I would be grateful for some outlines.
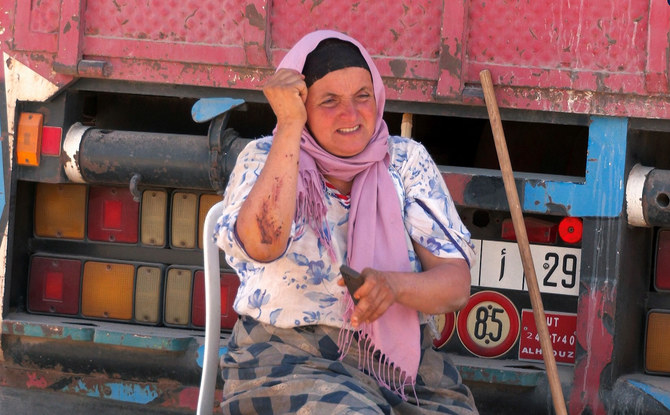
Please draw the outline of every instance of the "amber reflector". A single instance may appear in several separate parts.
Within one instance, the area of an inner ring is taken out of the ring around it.
[[[196,235],[197,195],[190,193],[178,192],[173,195],[172,207],[171,230],[171,236],[172,246],[178,248],[187,248],[194,249],[196,246]]]
[[[166,241],[167,192],[158,190],[148,190],[143,193],[141,209],[141,240],[142,244],[152,246],[164,246]]]
[[[166,284],[164,318],[166,324],[171,325],[187,325],[189,320],[191,296],[192,274],[190,270],[184,269],[172,268],[168,270]]]
[[[203,247],[203,233],[204,223],[207,214],[212,206],[223,199],[221,196],[214,194],[203,194],[200,198],[198,220],[198,246],[201,250]]]
[[[662,291],[670,291],[670,229],[663,229],[658,232],[656,260],[654,284],[657,290]]]
[[[221,329],[232,329],[238,317],[233,308],[234,301],[239,285],[239,279],[236,274],[228,273],[221,273],[220,278],[221,312]],[[194,278],[193,290],[192,321],[192,325],[204,328],[206,316],[205,297],[204,271],[196,271]]]
[[[81,262],[76,260],[40,257],[32,257],[30,270],[28,296],[28,310],[32,312],[39,312],[74,315],[79,313],[79,291],[81,271]]]
[[[159,315],[161,295],[161,269],[157,267],[144,266],[140,266],[137,271],[135,294],[135,320],[139,322],[157,324],[159,320]]]
[[[132,319],[134,273],[134,266],[129,264],[105,263],[89,261],[85,263],[82,286],[82,315],[89,317],[128,320]]]
[[[38,113],[21,113],[20,116],[16,139],[17,162],[21,165],[38,166],[40,161],[41,145],[41,137],[43,125],[43,115]]]
[[[88,236],[91,240],[128,243],[136,243],[138,239],[138,229],[139,203],[134,201],[129,189],[113,187],[90,187],[89,192],[88,225]]]
[[[670,311],[666,310],[652,310],[648,313],[647,322],[645,362],[645,367],[648,372],[659,373],[670,373],[670,347],[667,346],[670,342]]]
[[[84,240],[86,209],[86,185],[72,184],[59,184],[37,183],[36,188],[36,195],[34,216],[35,220],[35,234],[40,237],[46,237]]]

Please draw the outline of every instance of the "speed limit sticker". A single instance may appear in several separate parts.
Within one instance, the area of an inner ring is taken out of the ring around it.
[[[500,356],[508,352],[516,342],[519,335],[520,323],[519,313],[513,303],[505,296],[495,291],[482,291],[472,295],[466,307],[459,312],[457,320],[457,333],[463,345],[472,353],[477,356],[491,358]]]
[[[437,331],[441,334],[433,340],[434,347],[439,349],[445,345],[449,341],[452,336],[455,329],[455,312],[450,312],[452,313],[443,314],[435,316],[435,320]]]

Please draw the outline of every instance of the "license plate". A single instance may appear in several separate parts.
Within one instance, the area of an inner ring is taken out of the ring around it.
[[[552,343],[554,356],[556,363],[575,364],[576,340],[576,322],[577,318],[576,314],[570,313],[547,312],[545,313],[550,339]],[[531,310],[524,309],[522,312],[521,331],[519,345],[519,360],[543,361],[543,359],[539,336],[536,327],[534,316]]]
[[[522,261],[517,243],[512,242],[481,240],[472,240],[476,247],[477,259],[471,270],[472,286],[527,291]],[[574,296],[578,296],[580,276],[581,250],[577,248],[573,248],[531,244],[530,248],[540,292]]]

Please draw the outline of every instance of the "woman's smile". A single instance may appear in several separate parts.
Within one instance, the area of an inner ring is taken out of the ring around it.
[[[346,134],[351,133],[357,131],[360,127],[360,125],[357,125],[357,126],[349,128],[341,128],[337,131],[344,134]]]

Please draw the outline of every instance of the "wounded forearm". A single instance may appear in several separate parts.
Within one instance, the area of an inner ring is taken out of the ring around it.
[[[293,219],[295,214],[297,180],[298,172],[298,157],[299,149],[294,146],[283,145],[282,141],[276,139],[258,179],[241,208],[237,222],[237,233],[248,254],[253,258],[260,261],[270,261],[277,258],[284,251],[289,238]]]

